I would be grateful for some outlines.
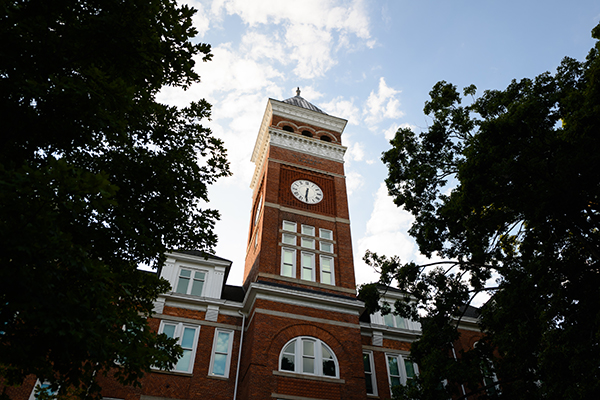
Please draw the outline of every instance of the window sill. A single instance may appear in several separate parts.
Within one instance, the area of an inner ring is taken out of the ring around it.
[[[206,376],[208,377],[206,378],[221,380],[228,381],[229,379],[229,378],[225,376],[211,375],[210,374]]]
[[[176,375],[186,377],[192,377],[193,373],[194,372],[186,372],[178,371],[170,370],[172,371],[156,369],[152,369],[152,372],[161,374]]]
[[[344,379],[336,378],[332,378],[321,376],[312,375],[296,373],[274,370],[273,375],[285,377],[313,380],[317,381],[335,383],[342,384],[346,383]]]

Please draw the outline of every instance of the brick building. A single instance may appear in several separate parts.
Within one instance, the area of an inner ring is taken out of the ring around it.
[[[103,396],[107,398],[133,400],[198,399],[275,399],[298,400],[390,398],[390,385],[405,384],[418,372],[418,367],[407,358],[411,343],[419,334],[419,324],[393,315],[363,315],[364,304],[356,298],[356,292],[349,217],[343,159],[346,148],[342,144],[342,135],[347,121],[324,113],[301,97],[298,90],[298,95],[283,101],[269,99],[251,159],[257,165],[252,179],[253,205],[250,219],[243,288],[225,284],[232,263],[222,258],[193,251],[172,252],[160,274],[171,282],[173,291],[161,296],[155,306],[155,316],[149,323],[155,329],[178,339],[185,353],[172,371],[156,371],[144,377],[142,388],[123,387],[103,380]],[[464,346],[471,346],[477,340],[478,332],[474,317],[464,320]],[[400,294],[388,289],[385,300],[393,302]]]

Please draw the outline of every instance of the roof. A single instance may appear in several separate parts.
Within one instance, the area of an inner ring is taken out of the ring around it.
[[[232,263],[231,261],[226,259],[212,254],[197,250],[173,250],[173,252],[175,252],[204,258],[206,260],[210,259],[214,259],[227,262]]]
[[[239,302],[243,302],[245,296],[245,292],[242,286],[237,286],[224,284],[222,292],[221,299],[225,300],[229,300]]]
[[[324,114],[328,115],[327,114],[317,107],[306,100],[300,96],[300,90],[298,87],[296,91],[297,95],[295,96],[282,101],[282,102],[303,108],[318,112]]]

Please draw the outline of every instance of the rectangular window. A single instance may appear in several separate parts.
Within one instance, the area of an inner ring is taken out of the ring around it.
[[[418,368],[416,364],[409,359],[407,359],[400,355],[396,355],[386,354],[387,362],[388,374],[390,386],[392,386],[411,384],[418,373]]]
[[[388,373],[390,386],[397,386],[401,385],[402,379],[401,380],[400,368],[399,359],[398,361],[399,356],[395,356],[387,355],[387,359]]]
[[[304,280],[315,281],[314,266],[314,254],[302,252],[301,254],[302,260],[302,264],[301,278]]]
[[[285,232],[282,236],[282,243],[290,245],[296,245],[296,237],[295,235],[285,234]]]
[[[335,284],[334,280],[334,276],[333,271],[334,273],[333,262],[333,257],[326,256],[320,255],[320,271],[321,275],[320,279],[321,283],[332,285]]]
[[[301,246],[305,248],[314,249],[315,247],[315,241],[316,240],[303,237],[301,239]]]
[[[392,327],[399,328],[408,329],[407,323],[406,321],[403,317],[390,313],[383,316],[384,318],[385,325]]]
[[[296,277],[296,250],[292,249],[282,248],[281,252],[282,256],[281,265],[281,275],[289,277]]]
[[[333,238],[332,231],[330,230],[320,228],[319,231],[320,238],[329,240],[333,240]]]
[[[328,242],[322,242],[321,240],[320,245],[320,250],[324,252],[331,253],[333,253],[333,244]]]
[[[202,271],[195,271],[187,269],[180,269],[176,291],[177,293],[188,294],[198,296],[202,295],[203,288],[206,276],[206,273]]]
[[[408,385],[412,384],[418,373],[418,368],[416,364],[409,359],[404,359],[404,363],[406,375],[406,380],[407,378],[406,384]]]
[[[254,225],[256,225],[259,220],[260,214],[261,214],[262,198],[263,200],[262,194],[261,194],[257,207],[255,211],[255,218]]]
[[[183,354],[176,364],[173,369],[175,371],[191,373],[193,368],[193,363],[195,356],[199,327],[180,323],[161,321],[161,325],[159,333],[163,333],[172,338],[178,338],[178,344],[183,348]]]
[[[233,331],[227,331],[219,329],[216,329],[211,360],[211,366],[210,370],[211,375],[226,377],[228,377],[229,373],[232,349]]]
[[[315,342],[311,340],[302,340],[303,351],[302,356],[302,372],[306,373],[315,374]]]
[[[367,394],[373,395],[377,395],[377,389],[376,385],[375,372],[373,360],[373,356],[371,352],[363,352],[363,361],[365,374],[365,378],[366,388]]]
[[[312,226],[302,225],[301,229],[301,233],[305,235],[314,236],[315,234],[315,228]]]
[[[296,232],[296,223],[287,221],[283,221],[283,230],[285,231]]]

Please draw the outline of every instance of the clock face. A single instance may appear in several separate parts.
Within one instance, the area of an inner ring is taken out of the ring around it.
[[[306,180],[297,180],[291,184],[291,190],[294,196],[299,200],[305,203],[310,204],[316,204],[320,202],[323,198],[323,193],[320,187],[314,183]]]

